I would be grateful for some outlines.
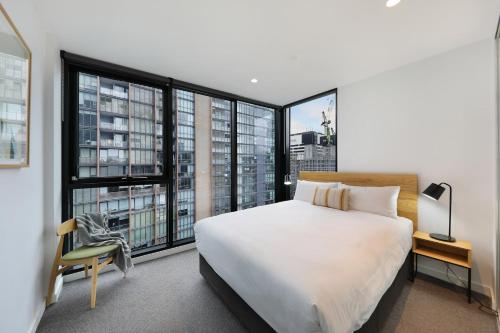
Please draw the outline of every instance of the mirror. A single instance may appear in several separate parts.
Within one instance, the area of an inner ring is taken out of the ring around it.
[[[0,3],[0,168],[17,168],[29,166],[29,137],[31,62],[31,52],[2,5]]]

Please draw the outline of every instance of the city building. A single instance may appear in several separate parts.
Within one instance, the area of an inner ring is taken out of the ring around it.
[[[174,108],[176,111],[176,130],[175,153],[176,177],[174,193],[176,204],[174,208],[176,211],[174,224],[175,228],[174,237],[176,240],[195,236],[192,227],[195,221],[195,153],[195,140],[194,119],[195,115],[194,100],[194,94],[190,92],[179,90],[174,90]]]
[[[182,90],[174,90],[174,108],[177,112],[177,133],[175,146],[177,159],[176,200],[177,206],[174,238],[179,239],[194,237],[193,226],[196,221],[209,216],[213,216],[231,211],[231,104],[229,100],[215,98]],[[238,210],[271,203],[275,201],[274,130],[274,110],[246,103],[238,103],[237,116],[238,136],[237,140],[238,180]]]
[[[290,135],[290,176],[292,183],[290,187],[290,194],[292,198],[295,192],[296,182],[298,178],[299,171],[336,171],[337,164],[336,161],[336,136],[333,137],[333,144],[328,145],[325,134],[313,131],[306,131],[308,132],[295,133]]]
[[[242,102],[238,102],[237,113],[237,143],[238,197],[237,202],[239,210],[272,203],[275,201],[275,117],[273,109]]]
[[[161,90],[144,86],[87,74],[79,73],[79,160],[78,173],[80,178],[134,176],[157,174],[163,172],[163,99]],[[124,234],[132,249],[136,250],[167,243],[165,185],[141,185],[75,189],[73,193],[73,216],[88,212],[107,213],[110,230],[120,231]],[[76,237],[73,242],[79,242]]]
[[[227,100],[212,98],[212,117],[211,121],[212,127],[212,159],[211,163],[212,169],[212,215],[214,216],[231,211],[231,102]]]
[[[177,177],[176,182],[177,210],[175,215],[176,225],[174,235],[175,239],[194,237],[193,228],[194,222],[205,217],[212,216],[231,211],[230,199],[231,187],[231,101],[216,98],[181,90],[174,90],[174,107],[176,111],[177,131],[175,148],[177,157],[176,161]]]

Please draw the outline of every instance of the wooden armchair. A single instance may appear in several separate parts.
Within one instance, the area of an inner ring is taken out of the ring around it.
[[[95,246],[83,246],[62,255],[64,240],[64,236],[69,233],[77,230],[77,224],[75,219],[71,219],[61,224],[57,229],[57,235],[60,237],[56,253],[51,272],[46,303],[47,306],[52,303],[52,297],[54,290],[55,281],[58,275],[70,268],[76,265],[84,265],[85,269],[85,278],[87,278],[89,266],[91,266],[92,272],[92,277],[91,298],[90,307],[95,309],[96,299],[97,275],[101,269],[113,261],[113,255],[119,247],[119,245]],[[107,256],[100,264],[99,257]]]

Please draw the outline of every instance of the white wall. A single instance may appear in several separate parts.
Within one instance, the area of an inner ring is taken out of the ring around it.
[[[49,197],[45,185],[54,178],[47,178],[45,162],[49,144],[54,144],[43,135],[48,120],[53,120],[54,109],[52,68],[49,64],[55,64],[54,49],[48,54],[47,40],[31,0],[2,0],[2,4],[11,17],[32,51],[33,63],[32,61],[30,163],[29,168],[0,170],[0,251],[1,255],[0,294],[2,298],[0,305],[0,332],[25,333],[35,329],[44,309],[50,263],[53,258],[55,242],[55,225],[53,220],[46,219],[54,210],[46,210],[47,205],[54,206],[53,195]]]
[[[489,288],[494,288],[494,255],[496,215],[496,78],[495,45],[492,39],[486,40],[343,87],[338,89],[339,171],[409,172],[418,174],[420,191],[433,182],[445,181],[453,185],[453,207],[452,234],[458,238],[470,240],[473,246],[473,288],[489,295]],[[447,233],[448,195],[447,191],[437,203],[421,196],[419,200],[419,230]],[[427,272],[444,279],[444,264],[421,260]],[[463,270],[456,268],[465,277]]]

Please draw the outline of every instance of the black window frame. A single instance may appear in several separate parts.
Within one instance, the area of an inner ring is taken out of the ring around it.
[[[231,154],[233,168],[232,171],[232,177],[231,181],[232,187],[232,211],[237,211],[238,189],[237,158],[238,160],[237,147],[238,144],[237,139],[237,127],[238,121],[237,117],[238,113],[238,102],[241,102],[257,106],[274,109],[274,116],[275,136],[274,140],[275,144],[275,197],[275,203],[283,201],[285,197],[283,180],[284,176],[283,163],[281,151],[282,151],[284,135],[282,135],[283,131],[282,124],[283,113],[284,107],[274,107],[268,104],[264,104],[248,99],[245,100],[239,99],[235,100],[234,121],[232,118],[232,128],[234,128],[234,137],[231,138],[232,149]]]
[[[284,117],[283,112],[283,107],[179,80],[150,73],[75,54],[62,50],[60,54],[62,63],[62,161],[62,222],[72,217],[73,190],[77,188],[92,188],[116,186],[127,186],[157,184],[165,184],[167,188],[166,198],[167,202],[167,244],[153,246],[144,250],[134,251],[133,257],[136,257],[172,248],[194,242],[194,237],[187,238],[174,241],[175,205],[173,193],[174,180],[173,139],[171,135],[173,128],[173,90],[177,89],[221,99],[229,100],[232,106],[231,111],[231,211],[237,211],[237,109],[238,101],[273,109],[275,116],[275,202],[283,201],[284,196],[282,180],[284,176],[283,150],[284,138],[282,125]],[[135,177],[78,178],[78,129],[79,113],[74,111],[78,109],[78,72],[149,86],[163,90],[163,174]],[[65,242],[64,252],[71,250],[72,240],[70,235]],[[71,273],[78,270],[71,270],[66,273]]]
[[[291,133],[290,129],[291,119],[291,108],[298,105],[309,102],[328,95],[335,94],[335,101],[336,111],[335,109],[336,141],[335,158],[336,164],[335,171],[338,171],[338,133],[338,88],[334,88],[299,100],[298,100],[282,106],[282,110],[281,114],[283,118],[281,121],[281,126],[283,130],[283,141],[284,141],[282,154],[285,162],[282,166],[283,173],[282,177],[283,183],[285,175],[290,175],[290,137]],[[282,200],[290,200],[290,186],[282,186]]]
[[[78,91],[78,76],[79,72],[144,85],[163,90],[163,113],[168,112],[166,106],[170,98],[169,93],[171,79],[153,74],[66,52],[61,50],[62,69],[63,70],[62,85],[63,110],[62,119],[62,221],[69,219],[72,215],[73,190],[80,188],[93,188],[119,186],[149,185],[160,184],[166,186],[167,206],[167,212],[171,211],[171,203],[168,199],[172,190],[170,182],[171,176],[170,171],[171,147],[166,128],[170,128],[169,117],[163,117],[163,175],[126,176],[95,178],[78,178],[78,124],[79,120],[78,105],[79,100]],[[144,251],[136,251],[135,256],[142,255],[164,249],[164,245],[156,245]],[[172,243],[172,232],[167,220],[167,240],[166,249],[179,245]],[[66,238],[64,252],[70,251],[72,244],[72,234]]]

